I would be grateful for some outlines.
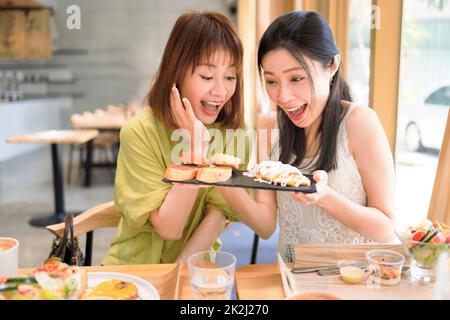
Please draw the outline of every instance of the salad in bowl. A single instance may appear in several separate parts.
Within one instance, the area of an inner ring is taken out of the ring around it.
[[[9,278],[4,277],[0,277],[0,300],[6,299],[11,300],[45,300],[76,299],[82,292],[86,282],[86,273],[77,267],[72,267],[62,262],[57,258],[51,258],[46,260],[43,266],[38,268],[34,269],[31,275],[26,275]]]
[[[440,253],[450,250],[450,227],[443,223],[439,222],[432,222],[428,219],[424,219],[417,226],[409,226],[405,228],[400,228],[396,230],[396,233],[403,246],[415,263],[424,268],[432,268],[435,266]]]

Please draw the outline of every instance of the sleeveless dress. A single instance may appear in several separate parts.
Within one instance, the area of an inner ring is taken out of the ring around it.
[[[350,229],[316,205],[305,205],[294,200],[291,192],[276,191],[279,230],[278,251],[283,258],[288,261],[292,260],[292,249],[295,244],[318,243],[348,243],[355,244],[373,242],[368,238]],[[341,195],[359,205],[366,206],[367,202],[367,197],[358,168],[356,161],[349,152],[346,125],[349,116],[355,106],[351,105],[342,120],[338,131],[337,148],[337,169],[328,172],[328,185]],[[275,129],[274,142],[271,152],[270,160],[279,160],[279,131]],[[312,164],[317,160],[318,156],[313,159],[305,158],[299,166],[303,173],[308,174],[312,173]]]

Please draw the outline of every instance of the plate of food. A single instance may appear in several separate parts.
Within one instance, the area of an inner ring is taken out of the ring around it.
[[[88,287],[80,297],[81,300],[106,300],[110,299],[117,300],[159,300],[160,298],[158,291],[152,284],[141,278],[127,274],[110,272],[88,272],[87,278],[88,278]]]
[[[51,258],[46,260],[43,266],[35,269],[31,274],[8,278],[0,277],[0,300],[86,300],[160,300],[159,293],[153,285],[141,278],[129,274],[108,272],[88,272],[84,269],[68,265],[55,258]]]
[[[202,163],[184,161],[180,164],[172,164],[168,166],[163,181],[167,183],[179,183],[243,188],[310,193],[317,192],[316,186],[311,175],[304,174],[297,168],[279,161],[264,161],[257,164],[250,170],[246,171],[242,171],[238,170],[240,159],[228,155],[216,154],[209,160]]]

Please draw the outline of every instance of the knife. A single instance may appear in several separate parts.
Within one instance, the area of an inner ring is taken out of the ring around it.
[[[325,265],[323,266],[304,267],[295,267],[291,269],[291,272],[296,274],[305,273],[315,272],[323,270],[332,270],[337,269],[339,268],[335,265]]]

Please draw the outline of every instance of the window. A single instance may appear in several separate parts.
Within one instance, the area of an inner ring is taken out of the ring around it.
[[[450,58],[450,43],[447,38],[450,33],[450,1],[416,0],[403,1],[403,11],[399,92],[397,124],[396,172],[397,180],[396,204],[399,223],[416,223],[427,216],[436,173],[440,150],[444,134],[448,109],[441,106],[450,106]]]
[[[349,23],[349,38],[348,79],[349,84],[352,91],[352,96],[356,102],[368,107],[369,93],[370,65],[370,29],[372,20],[371,16],[372,10],[371,0],[350,0]]]

